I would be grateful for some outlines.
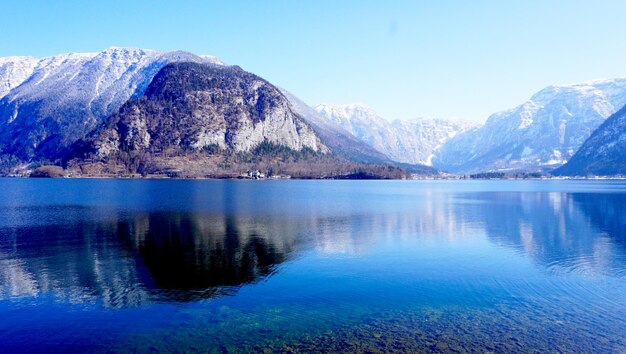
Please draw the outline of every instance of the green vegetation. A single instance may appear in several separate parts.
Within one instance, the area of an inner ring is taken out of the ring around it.
[[[471,179],[535,179],[539,178],[546,177],[546,175],[539,172],[514,172],[510,173],[498,172],[483,172],[481,173],[471,174],[468,176],[463,176],[464,179],[468,178]]]
[[[471,179],[501,179],[505,177],[505,173],[499,172],[486,172],[482,173],[473,174],[469,175],[470,180]]]
[[[254,148],[251,154],[254,156],[265,156],[277,159],[288,160],[296,160],[305,159],[313,157],[318,156],[318,153],[307,147],[306,147],[299,151],[297,151],[288,147],[271,142],[265,140]]]

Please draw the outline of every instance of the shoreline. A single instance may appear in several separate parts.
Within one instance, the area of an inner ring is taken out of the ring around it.
[[[226,180],[259,181],[275,181],[298,180],[337,180],[364,181],[368,180],[373,181],[566,181],[570,180],[577,181],[603,181],[610,180],[621,181],[626,180],[626,176],[576,177],[552,177],[530,178],[472,178],[450,177],[441,177],[423,176],[411,178],[378,178],[374,177],[362,178],[350,178],[345,176],[327,177],[318,178],[314,177],[307,178],[286,176],[288,177],[266,178],[219,177],[180,177],[158,176],[63,176],[47,177],[39,176],[35,177],[27,176],[8,176],[0,176],[0,178],[13,179],[95,179],[128,180]]]

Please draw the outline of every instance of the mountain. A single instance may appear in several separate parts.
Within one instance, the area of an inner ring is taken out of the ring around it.
[[[587,140],[570,160],[566,164],[554,171],[554,175],[581,176],[612,176],[617,175],[626,176],[626,106],[606,120]]]
[[[238,152],[247,152],[265,141],[299,151],[305,148],[326,153],[327,149],[306,123],[292,112],[288,102],[277,89],[266,81],[237,67],[226,67],[218,68],[195,63],[176,63],[165,66],[155,77],[143,96],[124,105],[118,113],[112,116],[97,140],[97,155],[102,156],[119,151],[147,150],[154,152],[174,148],[184,150],[201,150],[213,146],[218,149],[228,149]]]
[[[258,170],[268,174],[315,178],[332,177],[364,178],[379,177],[403,177],[403,171],[389,166],[359,166],[332,152],[303,118],[294,111],[290,103],[280,90],[265,80],[236,66],[219,66],[188,62],[167,64],[155,76],[142,96],[131,99],[86,138],[72,145],[68,151],[67,169],[78,175],[117,175],[129,173],[172,175],[187,177],[236,177],[247,171]]]
[[[379,116],[370,108],[362,104],[335,105],[327,104],[317,105],[316,110],[329,121],[343,128],[355,137],[395,161],[404,163],[430,165],[434,152],[444,143],[459,133],[475,127],[475,123],[451,119],[434,119],[422,118],[410,120],[401,120],[389,121]]]
[[[387,156],[360,140],[339,125],[323,116],[314,109],[292,94],[285,90],[281,90],[285,96],[290,102],[294,110],[308,122],[331,150],[340,155],[345,157],[350,160],[359,163],[369,163],[388,164],[393,162]]]
[[[4,97],[9,92],[14,88],[22,84],[26,79],[32,75],[39,61],[40,60],[30,57],[18,57],[15,56],[9,57],[0,58],[0,98]]]
[[[154,170],[164,157],[177,161],[173,165],[184,168],[185,158],[190,164],[200,161],[225,164],[207,171],[208,166],[196,166],[187,171],[189,176],[214,176],[220,173],[229,176],[243,168],[276,167],[297,176],[314,177],[353,175],[357,177],[388,176],[400,177],[403,173],[387,157],[356,139],[340,127],[326,123],[316,112],[294,96],[280,91],[264,80],[234,67],[227,66],[215,57],[184,52],[165,52],[133,48],[112,47],[99,53],[69,53],[41,59],[29,57],[0,57],[0,174],[22,174],[32,161],[35,166],[46,162],[72,164],[73,172],[79,175],[118,175],[133,171],[149,162]],[[184,100],[198,93],[181,81],[169,80],[168,97],[146,90],[160,70],[173,63],[197,63],[220,70],[210,74],[220,78],[221,91],[210,98],[197,96],[195,104]],[[433,174],[435,169],[411,166],[411,172]],[[145,116],[135,117],[129,112],[139,110]],[[144,129],[135,124],[158,124]],[[194,154],[200,156],[198,161],[187,160]],[[280,166],[272,165],[271,156],[278,160]],[[248,88],[249,81],[262,86]],[[236,83],[243,85],[239,88],[228,86]],[[66,173],[56,168],[55,174]],[[249,106],[256,101],[260,106]],[[209,154],[211,162],[204,159]]]
[[[548,170],[566,163],[596,129],[612,114],[626,104],[626,78],[625,79],[601,80],[566,86],[550,86],[537,93],[526,102],[516,108],[491,115],[484,126],[458,135],[447,142],[438,150],[433,159],[433,166],[453,172],[469,172],[507,170]]]
[[[168,63],[181,61],[223,65],[221,61],[213,57],[196,55],[184,52],[164,52],[140,49],[112,47],[100,53],[69,53],[41,59],[26,57],[12,57],[0,59],[0,153],[15,156],[22,160],[56,158],[62,150],[94,129],[108,116],[117,111],[129,98],[141,96],[155,74]]]

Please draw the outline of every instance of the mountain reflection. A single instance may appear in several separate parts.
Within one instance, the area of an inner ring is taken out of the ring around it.
[[[138,216],[131,220],[120,222],[117,227],[117,236],[138,256],[137,263],[143,264],[152,277],[154,287],[177,300],[189,300],[195,298],[231,293],[235,287],[252,282],[271,273],[276,265],[286,260],[292,249],[292,240],[280,242],[280,237],[270,238],[264,232],[263,221],[255,221],[238,219],[232,216],[221,217],[165,213],[153,213]]]
[[[626,249],[626,195],[615,193],[599,194],[583,193],[573,194],[573,199],[576,204],[588,218],[592,224],[605,233],[613,240]]]
[[[538,192],[424,192],[417,197],[399,199],[386,195],[372,204],[357,203],[353,209],[334,210],[328,201],[316,203],[314,197],[307,199],[307,212],[297,209],[264,210],[240,209],[237,204],[226,204],[223,210],[208,210],[203,213],[163,211],[121,211],[117,208],[74,206],[0,207],[0,299],[39,296],[50,296],[72,302],[102,302],[105,306],[118,307],[136,306],[155,301],[189,301],[234,294],[243,285],[253,283],[272,275],[279,265],[307,251],[330,254],[356,254],[367,257],[378,240],[428,239],[448,244],[472,242],[473,238],[486,237],[493,245],[515,250],[548,271],[603,274],[623,277],[626,258],[626,214],[622,209],[626,202],[625,194]]]
[[[73,301],[92,301],[101,298],[107,306],[135,306],[152,300],[186,301],[234,293],[238,287],[271,274],[276,266],[287,259],[294,249],[296,225],[276,220],[261,220],[253,218],[175,213],[133,213],[129,215],[114,213],[107,214],[98,209],[81,208],[71,211],[65,210],[66,223],[0,229],[0,296],[5,297],[50,294]],[[23,214],[34,210],[22,210]]]
[[[626,202],[626,196],[622,194],[607,194],[543,192],[521,192],[515,193],[504,192],[500,193],[480,193],[463,195],[476,202],[470,209],[474,219],[481,220],[481,225],[490,241],[497,245],[518,249],[548,270],[560,272],[593,273],[621,276],[624,272],[623,265],[626,258],[626,243],[624,239],[626,219],[620,209]]]

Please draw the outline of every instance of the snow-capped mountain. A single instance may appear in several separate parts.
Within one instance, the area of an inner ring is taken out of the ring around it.
[[[289,101],[294,111],[309,123],[324,142],[332,151],[345,157],[352,161],[360,163],[367,163],[386,164],[391,162],[387,156],[357,138],[338,124],[330,120],[321,114],[294,95],[282,88],[281,91]]]
[[[41,59],[26,57],[12,57],[0,59],[0,152],[17,156],[23,159],[28,159],[38,155],[43,156],[53,155],[92,130],[109,115],[115,112],[131,97],[141,95],[157,72],[168,63],[181,61],[208,63],[216,65],[224,64],[214,57],[200,56],[185,52],[165,52],[132,48],[122,48],[112,47],[100,53],[69,53]]]
[[[113,47],[99,53],[69,53],[41,59],[29,57],[0,57],[0,170],[4,174],[20,173],[32,166],[29,162],[62,164],[71,173],[91,175],[117,175],[140,170],[152,172],[170,168],[190,176],[239,175],[242,171],[259,169],[298,176],[355,176],[359,178],[403,176],[405,172],[398,168],[384,155],[355,138],[339,126],[330,124],[314,110],[291,95],[282,92],[268,82],[235,66],[228,66],[214,57],[183,52],[165,52],[133,48]],[[147,93],[157,76],[169,67],[173,72],[164,73],[166,97]],[[422,166],[412,166],[411,173],[433,174],[436,170]]]
[[[32,57],[20,57],[15,56],[9,57],[0,58],[0,98],[4,97],[10,91],[21,84],[30,76],[31,76],[39,60]]]
[[[238,67],[215,67],[189,62],[168,64],[154,77],[141,99],[130,100],[115,114],[110,117],[107,126],[95,134],[94,150],[99,158],[125,151],[143,151],[150,153],[173,150],[184,152],[212,149],[240,152],[249,152],[264,142],[287,147],[295,151],[300,151],[306,148],[323,153],[329,152],[307,123],[293,112],[288,101],[275,86],[255,75],[244,71]]]
[[[590,137],[567,163],[554,172],[558,175],[583,176],[594,175],[599,176],[626,175],[626,106],[607,119]]]
[[[475,127],[476,123],[454,119],[439,119],[421,118],[409,120],[399,120],[389,121],[377,115],[375,111],[363,104],[334,105],[328,104],[317,105],[316,110],[330,121],[340,126],[362,141],[366,143],[395,161],[406,163],[430,165],[434,152],[444,143],[459,133]]]
[[[604,120],[626,104],[626,78],[609,80],[600,80],[566,86],[550,86],[540,91],[523,104],[513,109],[491,115],[484,126],[458,135],[444,144],[435,155],[432,163],[435,167],[455,172],[468,172],[498,170],[534,170],[549,169],[561,165],[571,158],[583,143]]]

